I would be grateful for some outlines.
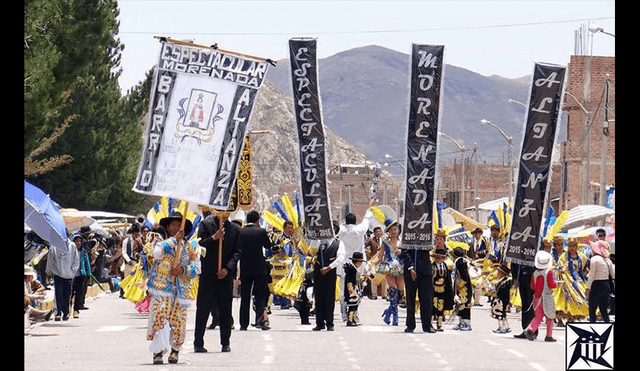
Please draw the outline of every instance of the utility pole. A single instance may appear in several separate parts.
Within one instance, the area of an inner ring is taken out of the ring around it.
[[[605,103],[604,116],[603,127],[602,148],[601,159],[600,180],[600,184],[599,203],[602,207],[606,205],[606,166],[608,154],[608,147],[609,125],[608,115],[609,109],[609,93],[610,75],[611,74],[607,73],[605,83]]]

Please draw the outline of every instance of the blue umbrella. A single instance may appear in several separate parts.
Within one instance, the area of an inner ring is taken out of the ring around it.
[[[24,185],[24,222],[34,233],[54,247],[66,248],[67,244],[67,235],[64,220],[59,210],[59,206],[51,200],[49,196],[42,191],[25,180]]]

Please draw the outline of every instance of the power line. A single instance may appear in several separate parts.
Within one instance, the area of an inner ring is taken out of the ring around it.
[[[166,34],[177,35],[204,35],[208,36],[212,35],[233,36],[286,36],[294,34],[332,35],[347,34],[363,34],[386,33],[408,33],[436,31],[448,31],[471,30],[514,27],[531,26],[566,23],[603,20],[614,19],[616,17],[600,17],[598,18],[590,18],[566,20],[530,22],[520,23],[491,25],[475,26],[453,27],[414,29],[375,30],[345,31],[291,32],[159,32],[137,31],[124,31],[120,30],[120,34],[145,34],[162,35]]]

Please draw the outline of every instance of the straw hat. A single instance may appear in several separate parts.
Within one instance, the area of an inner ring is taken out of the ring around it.
[[[25,265],[24,268],[24,275],[27,276],[31,276],[36,277],[36,275],[35,271],[32,266]]]
[[[545,269],[550,267],[552,262],[551,256],[552,255],[547,252],[543,250],[540,250],[536,253],[535,258],[535,268],[540,269]]]
[[[608,243],[604,241],[600,240],[593,242],[589,242],[593,253],[601,256],[605,258],[608,258],[610,254],[610,248]]]

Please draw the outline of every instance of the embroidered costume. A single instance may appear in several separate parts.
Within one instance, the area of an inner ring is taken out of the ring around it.
[[[192,294],[192,280],[200,273],[199,259],[197,259],[197,250],[187,241],[182,241],[179,245],[176,237],[171,237],[154,246],[152,252],[154,263],[147,282],[148,290],[151,295],[147,331],[147,339],[152,341],[149,348],[154,354],[154,363],[162,363],[162,354],[171,349],[170,363],[177,363],[177,355],[186,338],[186,323],[187,311],[193,299]],[[176,219],[182,220],[182,216],[177,213],[170,217],[164,218],[159,222],[163,227]],[[191,232],[192,224],[187,219],[185,227],[186,236]],[[183,272],[174,276],[175,270]]]
[[[455,276],[454,287],[455,299],[458,306],[458,315],[460,319],[459,323],[453,327],[454,330],[471,331],[471,323],[472,291],[472,286],[464,251],[461,247],[456,247],[453,251],[452,256],[453,254],[455,269]]]
[[[433,303],[432,316],[436,323],[436,331],[443,331],[442,326],[446,313],[447,312],[453,310],[453,288],[451,278],[451,269],[449,265],[444,261],[436,261],[432,262],[433,280],[433,287],[434,291],[433,298]],[[431,254],[434,259],[440,258],[446,258],[446,249],[443,247],[438,247]]]
[[[495,295],[491,299],[491,316],[498,321],[498,328],[492,331],[496,333],[507,333],[511,331],[508,323],[507,316],[510,310],[510,292],[513,285],[513,280],[510,273],[510,269],[505,262],[498,269],[501,274],[495,290]]]

